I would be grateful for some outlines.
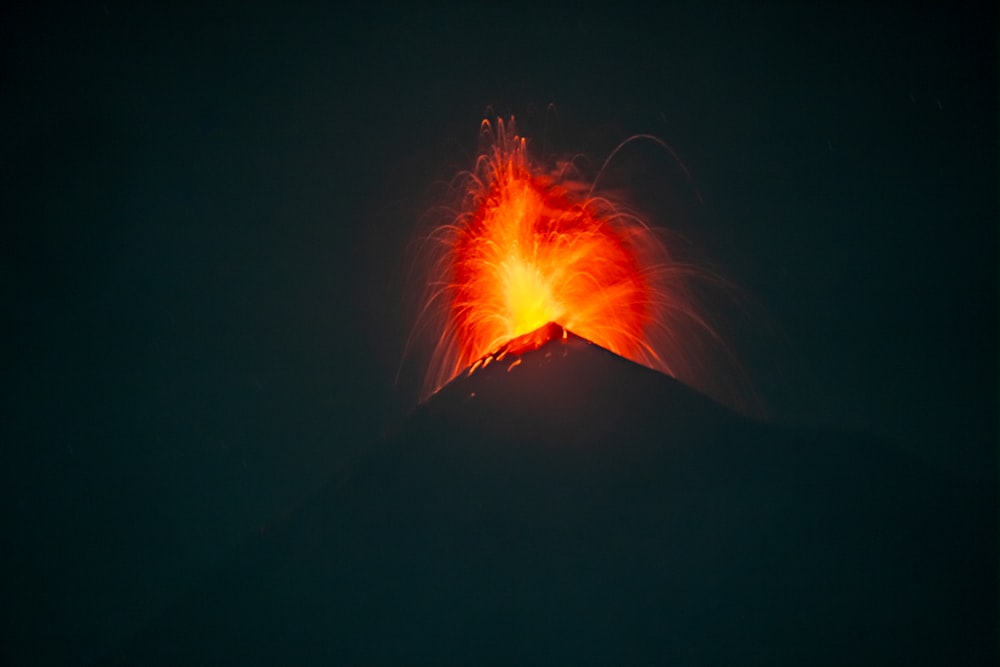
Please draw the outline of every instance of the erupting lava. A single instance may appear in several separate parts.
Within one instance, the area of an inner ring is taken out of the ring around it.
[[[436,248],[429,291],[417,328],[433,337],[434,350],[425,384],[425,392],[435,391],[471,365],[510,342],[551,322],[619,355],[701,387],[698,349],[704,341],[718,338],[690,304],[684,282],[697,271],[672,261],[663,243],[640,218],[609,198],[597,196],[566,162],[548,170],[530,158],[526,140],[516,134],[513,118],[506,124],[499,118],[494,124],[484,120],[481,127],[482,148],[474,169],[460,176],[462,203],[430,236]]]
[[[534,173],[527,159],[525,139],[515,136],[507,140],[499,123],[499,137],[481,166],[483,175],[471,197],[473,208],[458,221],[451,250],[451,326],[458,345],[458,369],[517,337],[553,321],[612,352],[630,358],[642,358],[647,349],[644,331],[652,319],[650,286],[639,259],[634,235],[596,200],[578,197],[550,176]]]

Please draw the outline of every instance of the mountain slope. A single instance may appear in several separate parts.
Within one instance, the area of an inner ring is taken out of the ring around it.
[[[991,495],[910,460],[884,442],[858,435],[785,429],[746,420],[674,381],[555,328],[530,347],[500,351],[438,392],[308,505],[269,531],[157,626],[116,656],[124,662],[171,663],[176,661],[369,664],[542,662],[718,664],[990,664],[996,660],[995,504]]]

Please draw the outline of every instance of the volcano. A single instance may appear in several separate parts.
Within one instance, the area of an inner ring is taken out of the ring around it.
[[[270,527],[159,621],[109,660],[128,664],[493,664],[497,663],[828,664],[995,664],[997,611],[995,500],[988,489],[980,489],[906,455],[892,444],[862,434],[786,428],[745,418],[661,373],[619,357],[553,324],[480,360],[423,403],[298,511]]]

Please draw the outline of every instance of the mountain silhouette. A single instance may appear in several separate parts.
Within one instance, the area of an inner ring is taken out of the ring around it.
[[[419,406],[299,510],[270,527],[147,631],[112,656],[110,662],[137,664],[496,664],[529,663],[564,664],[996,664],[995,501],[989,493],[904,454],[900,447],[863,434],[788,428],[744,418],[669,377],[624,359],[551,324],[528,338],[486,357]]]

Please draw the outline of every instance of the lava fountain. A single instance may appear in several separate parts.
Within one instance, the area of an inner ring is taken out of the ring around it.
[[[425,394],[432,393],[485,355],[552,322],[618,355],[673,376],[705,391],[703,355],[706,340],[720,342],[716,333],[695,307],[686,282],[705,273],[673,259],[659,235],[623,202],[595,194],[594,184],[583,181],[568,160],[548,168],[531,159],[527,140],[517,134],[514,119],[481,122],[481,150],[473,170],[461,173],[452,187],[460,192],[460,203],[429,236],[433,250],[429,288],[416,330],[426,332],[434,348],[425,381]]]

